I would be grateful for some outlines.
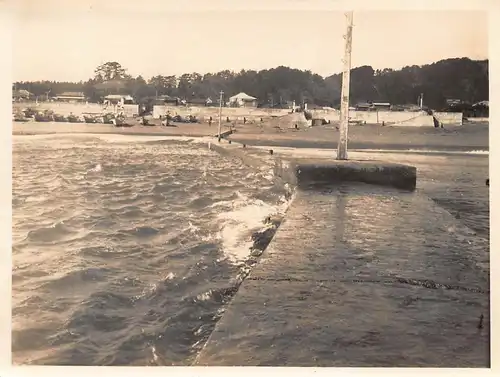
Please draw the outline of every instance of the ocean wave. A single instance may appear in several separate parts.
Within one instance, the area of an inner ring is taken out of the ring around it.
[[[44,283],[42,287],[45,289],[56,290],[61,290],[74,289],[77,285],[79,289],[83,283],[105,281],[111,271],[109,268],[97,267],[90,267],[79,270],[73,270],[59,276],[53,275],[50,280]]]
[[[79,232],[72,230],[63,223],[63,220],[55,223],[48,227],[43,227],[29,231],[26,236],[26,240],[32,242],[42,242],[47,243],[61,241],[66,240],[79,233]]]
[[[222,212],[217,216],[221,224],[219,235],[219,239],[221,240],[224,253],[229,260],[236,263],[244,260],[249,257],[254,241],[251,235],[256,231],[260,231],[269,227],[264,222],[265,219],[277,213],[283,213],[286,208],[286,202],[279,205],[271,205],[264,202],[262,200],[250,199],[237,191],[238,199],[234,201],[232,210]]]

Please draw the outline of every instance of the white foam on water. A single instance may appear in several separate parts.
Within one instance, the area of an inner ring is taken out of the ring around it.
[[[120,134],[87,133],[89,132],[81,133],[73,133],[69,132],[67,133],[51,133],[27,135],[12,135],[13,141],[20,141],[46,139],[55,139],[59,138],[62,139],[70,137],[72,138],[96,138],[109,143],[124,143],[155,141],[183,141],[207,144],[214,138],[209,137],[187,136],[163,135],[140,135],[132,134],[128,135]]]
[[[238,198],[232,202],[218,203],[215,205],[233,205],[226,211],[221,213],[217,216],[221,223],[221,227],[217,237],[222,241],[223,252],[226,258],[234,263],[243,261],[249,257],[250,253],[250,249],[253,245],[252,234],[257,231],[262,230],[268,227],[263,221],[267,217],[277,213],[283,213],[289,203],[285,201],[277,205],[271,205],[256,199],[249,199],[237,191]]]
[[[159,358],[156,352],[156,349],[154,345],[152,346],[151,347],[152,355],[153,357],[153,361],[156,363],[157,362]]]
[[[196,300],[199,301],[205,301],[209,300],[212,296],[212,292],[210,289],[209,291],[202,293],[196,296]]]
[[[172,280],[176,277],[175,273],[171,272],[168,273],[168,274],[163,277],[164,282],[165,281],[168,280]]]
[[[194,234],[198,232],[199,232],[200,228],[199,227],[194,225],[189,221],[188,224],[187,231],[188,229],[190,233]]]
[[[93,169],[92,167],[89,171],[90,172],[101,172],[102,170],[102,165],[99,163],[95,165]]]

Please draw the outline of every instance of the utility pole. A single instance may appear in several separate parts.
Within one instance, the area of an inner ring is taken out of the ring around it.
[[[220,142],[221,138],[221,126],[222,108],[222,103],[224,91],[220,91],[219,108],[219,113],[218,130],[218,139]]]
[[[347,160],[348,122],[349,124],[349,99],[350,79],[351,61],[352,39],[353,17],[353,11],[350,11],[345,14],[347,19],[347,32],[344,36],[345,42],[345,52],[343,61],[344,65],[342,80],[341,102],[340,125],[340,131],[337,155],[337,160]]]

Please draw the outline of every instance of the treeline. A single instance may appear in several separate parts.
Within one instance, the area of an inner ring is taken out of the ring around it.
[[[178,76],[155,76],[147,81],[141,76],[131,77],[118,62],[108,62],[96,68],[94,77],[85,82],[56,82],[52,81],[30,82],[19,82],[14,85],[18,89],[25,89],[42,99],[68,91],[84,92],[91,101],[98,101],[103,95],[113,93],[130,94],[139,102],[165,95],[188,100],[193,98],[218,100],[220,90],[224,92],[226,98],[242,91],[259,99],[259,106],[278,107],[290,102],[314,104],[320,106],[338,107],[340,102],[341,82],[341,73],[325,78],[310,71],[303,71],[282,66],[262,71],[245,70],[234,72],[228,70],[202,75],[198,73],[191,73]],[[357,67],[351,70],[351,87],[350,100],[353,105],[360,102],[389,102],[393,104],[416,104],[421,92],[424,98],[424,105],[436,109],[445,108],[447,99],[457,99],[470,103],[489,99],[489,87],[488,60],[476,61],[466,58],[445,59],[432,64],[420,66],[408,66],[398,70],[387,69],[375,70],[370,66]]]

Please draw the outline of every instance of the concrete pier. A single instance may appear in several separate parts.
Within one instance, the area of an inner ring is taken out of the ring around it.
[[[197,359],[195,365],[235,366],[410,367],[489,367],[489,279],[474,262],[475,251],[488,248],[488,242],[462,226],[446,211],[421,194],[367,186],[354,188],[338,188],[331,191],[299,191],[275,237],[240,288]]]
[[[417,174],[416,168],[411,166],[399,164],[376,161],[349,160],[319,159],[302,158],[288,161],[284,161],[282,169],[287,169],[291,175],[290,179],[295,176],[295,185],[300,188],[315,187],[348,182],[354,182],[378,185],[398,188],[406,190],[414,190],[416,186]]]
[[[477,235],[422,193],[415,191],[416,169],[392,164],[388,171],[399,171],[393,179],[375,165],[362,162],[354,166],[322,161],[284,158],[265,150],[258,151],[232,143],[212,143],[213,148],[228,156],[234,156],[257,168],[274,170],[276,181],[298,187],[284,221],[257,264],[243,283],[196,360],[194,365],[229,366],[407,367],[488,367],[490,363],[490,337],[489,274],[482,268],[480,255],[489,249],[489,241]],[[343,172],[332,178],[332,171],[337,173],[345,168],[369,173],[347,178]],[[313,182],[313,190],[309,190],[308,182]]]
[[[238,158],[248,165],[260,170],[265,169],[272,169],[274,177],[294,187],[305,188],[314,188],[345,183],[362,183],[392,187],[405,190],[414,190],[416,186],[417,174],[416,168],[411,166],[380,161],[370,161],[356,160],[340,161],[333,158],[329,159],[323,158],[296,158],[280,156],[272,154],[272,147],[267,150],[252,148],[239,143],[229,143],[225,139],[218,142],[211,143],[211,149],[216,151],[223,155]]]

